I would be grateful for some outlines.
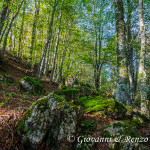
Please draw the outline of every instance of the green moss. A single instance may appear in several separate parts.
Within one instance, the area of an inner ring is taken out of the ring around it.
[[[116,137],[117,136],[118,138],[119,135],[126,136],[137,137],[141,137],[131,128],[133,127],[125,123],[120,122],[116,122],[104,128],[104,133],[105,137]],[[115,131],[116,130],[115,134],[111,135],[110,134],[108,130],[106,129],[111,128],[113,129],[110,129]]]
[[[62,83],[59,87],[64,90],[68,89],[67,88],[67,86],[66,85],[62,85]]]
[[[56,94],[54,94],[54,96],[58,102],[61,102],[66,100],[62,97]]]
[[[102,98],[107,98],[106,94],[101,91],[99,91],[93,90],[92,93],[93,91],[92,95],[97,96],[104,97]]]
[[[129,119],[128,120],[124,120],[123,122],[133,127],[140,128],[138,124],[135,122]]]
[[[93,87],[89,84],[80,80],[78,80],[78,81],[80,85],[81,86],[83,86],[91,88]]]
[[[133,116],[132,121],[133,122],[136,124],[138,125],[136,126],[143,127],[146,125],[146,124],[143,119],[139,116]]]
[[[18,122],[17,126],[17,130],[18,130],[22,133],[24,131],[25,127],[25,120],[26,120],[31,117],[31,112],[32,114],[31,108],[29,108],[24,115]]]
[[[139,100],[135,100],[137,101],[133,102],[134,105],[138,107],[140,106],[140,101]]]
[[[59,95],[69,95],[74,93],[78,93],[79,91],[79,89],[71,88],[67,90],[62,90],[54,92]]]
[[[31,94],[38,95],[44,93],[44,91],[45,91],[43,86],[37,79],[30,77],[25,77],[21,79],[20,82],[22,81],[26,81],[29,82],[30,85],[34,85],[35,89],[34,87],[34,91],[27,91]]]
[[[18,121],[18,128],[19,130],[23,130],[24,129],[25,121],[26,120],[30,118],[31,117],[32,109],[32,108],[36,106],[38,110],[42,111],[41,112],[45,110],[47,107],[48,98],[47,98],[43,97],[45,98],[39,99],[39,100],[34,102],[31,107],[27,110],[23,117]],[[45,107],[42,107],[43,106]]]
[[[94,125],[92,121],[86,122],[88,121],[82,120],[81,125],[81,133],[83,134],[87,133],[91,133],[94,128]]]
[[[76,88],[72,88],[65,90],[55,91],[54,93],[60,96],[62,96],[67,100],[69,101],[73,99],[77,99],[78,94],[80,93],[80,90]]]
[[[79,104],[84,106],[85,108],[85,112],[91,112],[104,111],[108,114],[109,112],[110,114],[114,112],[121,113],[119,112],[124,113],[127,111],[125,107],[122,103],[120,103],[117,101],[115,101],[111,99],[106,99],[98,97],[83,97],[77,100],[77,101]]]
[[[107,131],[104,132],[104,137],[110,138],[111,136],[109,132]]]

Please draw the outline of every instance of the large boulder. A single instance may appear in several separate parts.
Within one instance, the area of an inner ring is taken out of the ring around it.
[[[45,93],[45,90],[43,86],[39,81],[34,78],[30,77],[26,77],[22,78],[19,82],[19,86],[20,90],[22,90],[31,93],[29,94],[39,95]]]
[[[124,119],[126,116],[126,112],[127,110],[125,106],[121,103],[112,99],[106,99],[102,97],[97,96],[95,97],[83,97],[77,100],[77,101],[79,104],[84,106],[85,108],[85,112],[88,113],[92,113],[96,115],[104,116],[109,117],[115,119]]]
[[[132,127],[120,121],[117,121],[104,128],[104,133],[105,137],[110,139],[109,148],[109,149],[114,150],[148,150],[148,148],[142,143],[147,142],[148,142],[148,136],[147,138],[143,138],[138,135],[132,128]]]
[[[20,137],[21,137],[21,141],[25,148],[28,150],[28,149],[33,150],[39,148],[39,147],[44,145],[45,146],[41,148],[43,149],[58,150],[71,150],[72,148],[72,142],[68,141],[67,138],[69,135],[74,136],[76,132],[78,123],[82,117],[83,113],[83,111],[82,107],[72,105],[71,102],[67,103],[64,99],[58,96],[52,94],[48,94],[50,95],[44,97],[33,103],[33,104],[27,111],[23,117],[19,120],[17,128],[17,132]]]

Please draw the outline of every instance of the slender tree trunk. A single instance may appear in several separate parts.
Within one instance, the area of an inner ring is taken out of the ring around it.
[[[48,48],[50,44],[52,35],[53,24],[54,16],[58,2],[58,1],[55,0],[55,2],[53,8],[51,19],[49,26],[48,34],[46,44],[45,42],[45,46],[41,60],[39,64],[37,75],[37,79],[40,79],[42,73],[44,69],[45,61],[46,56]]]
[[[12,49],[12,28],[11,31],[9,42],[9,46],[10,50],[9,50],[11,53]]]
[[[37,1],[35,0],[35,12],[33,25],[32,30],[31,44],[29,53],[29,57],[28,64],[31,69],[32,67],[32,60],[33,50],[35,49],[36,35],[37,22],[39,14],[40,4],[39,0]]]
[[[130,84],[130,90],[131,100],[134,101],[135,97],[135,87],[134,89],[135,85],[134,87],[135,82],[134,73],[133,56],[133,50],[131,38],[131,16],[132,10],[131,1],[129,0],[127,0],[128,15],[127,16],[127,50],[128,58],[127,56],[128,60],[128,69]]]
[[[95,58],[94,69],[94,74],[95,86],[96,90],[99,90],[99,84],[98,71],[98,62],[97,58],[98,60],[97,56],[98,58],[97,53],[98,53],[97,50],[97,28],[96,23],[95,10],[95,1],[93,0],[93,4],[94,14],[94,25],[95,39],[94,50],[95,48],[95,56],[94,60]]]
[[[148,99],[147,101],[147,94],[149,91],[148,87],[146,83],[146,77],[145,64],[145,60],[146,44],[146,37],[145,33],[146,35],[145,29],[146,31],[143,19],[143,0],[139,0],[139,23],[140,27],[141,41],[141,46],[139,67],[139,78],[138,76],[139,82],[139,87],[141,98],[141,112],[146,115],[147,115],[148,118],[150,118],[150,114],[149,107],[150,103]]]
[[[131,105],[130,93],[129,80],[127,68],[127,59],[125,41],[125,31],[124,14],[123,4],[122,0],[116,0],[114,1],[115,5],[115,12],[116,30],[116,42],[117,60],[117,74],[118,72],[117,79],[117,83],[116,96],[116,100],[120,101],[121,102],[126,105]]]
[[[60,84],[62,81],[62,77],[63,65],[66,53],[67,49],[66,42],[67,31],[65,30],[64,44],[64,48],[61,59],[61,62],[58,73],[58,78],[57,80]]]
[[[21,51],[23,43],[22,45],[23,34],[24,26],[25,14],[26,4],[24,1],[23,13],[21,26],[20,31],[19,38],[19,42],[18,53],[18,57],[21,57]]]
[[[5,23],[6,18],[9,5],[10,0],[4,0],[4,6],[3,4],[2,9],[0,15],[0,36],[2,31],[2,30]]]
[[[59,43],[60,27],[61,27],[62,11],[63,3],[63,0],[62,1],[61,9],[60,12],[61,10],[59,18],[59,24],[57,36],[55,49],[53,62],[52,67],[51,73],[50,76],[50,84],[52,84],[54,74],[56,62],[57,54]]]
[[[100,86],[100,83],[101,71],[103,63],[101,61],[101,54],[102,38],[102,32],[104,32],[100,30],[102,30],[101,27],[101,18],[99,21],[100,25],[98,27],[98,34],[97,31],[96,16],[95,17],[96,12],[95,7],[95,1],[93,0],[94,17],[94,24],[95,40],[95,57],[94,70],[94,74],[95,86],[96,90],[99,90]],[[101,9],[100,11],[100,18],[101,16]]]
[[[1,44],[4,36],[9,24],[9,16],[7,19],[7,22],[4,29],[3,30],[1,34],[0,40],[0,44]]]
[[[21,5],[19,6],[18,10],[15,15],[12,17],[12,19],[9,25],[8,29],[5,35],[5,38],[4,38],[4,43],[3,43],[3,46],[1,52],[0,52],[0,57],[2,60],[6,48],[6,45],[7,45],[7,38],[8,38],[9,33],[13,23],[19,12],[22,5],[22,2]],[[23,2],[23,1],[22,1]]]

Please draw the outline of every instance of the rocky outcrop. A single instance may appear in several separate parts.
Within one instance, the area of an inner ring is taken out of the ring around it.
[[[72,148],[72,142],[68,141],[67,138],[70,135],[75,135],[78,123],[82,117],[83,111],[82,107],[72,105],[71,103],[68,103],[64,100],[58,96],[53,96],[53,94],[49,94],[49,95],[42,98],[37,101],[27,110],[26,114],[22,117],[18,123],[17,130],[18,135],[21,137],[21,141],[26,149],[34,150],[42,146],[42,149],[59,150],[71,150]]]
[[[148,142],[148,136],[147,138],[143,138],[138,135],[132,128],[132,127],[120,121],[117,121],[112,124],[111,124],[105,128],[104,129],[104,133],[105,137],[109,138],[111,142],[109,144],[109,149],[114,150],[148,150],[148,148],[142,143],[147,142]]]
[[[30,77],[25,77],[21,79],[19,83],[19,89],[30,93],[30,94],[39,95],[45,93],[45,90],[43,86],[39,81],[34,78]]]

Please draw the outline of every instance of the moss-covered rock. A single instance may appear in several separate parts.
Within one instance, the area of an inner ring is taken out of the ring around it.
[[[141,112],[137,109],[134,108],[130,106],[126,106],[127,110],[125,119],[126,118],[128,120],[124,120],[124,122],[134,127],[139,128],[146,126],[146,122],[149,122],[149,120],[145,115],[141,114]]]
[[[137,128],[141,128],[146,126],[146,123],[145,122],[141,117],[137,116],[133,116],[133,118],[131,119],[124,120],[123,122],[133,127],[134,129],[134,127]]]
[[[65,101],[66,100],[57,95],[52,93],[44,97],[33,103],[31,107],[29,108],[25,114],[19,121],[17,126],[17,130],[16,130],[21,139],[21,141],[26,149],[37,149],[39,146],[44,141],[46,146],[48,146],[43,149],[47,149],[45,148],[50,147],[53,149],[70,150],[72,146],[71,142],[67,141],[67,136],[70,135],[74,135],[76,132],[77,126],[81,118],[82,118],[83,110],[81,107],[77,106],[74,105]]]
[[[61,96],[65,98],[67,100],[75,100],[85,96],[90,96],[91,94],[91,89],[88,87],[82,86],[80,87],[70,88],[63,90],[55,91],[56,94]]]
[[[45,90],[43,86],[39,81],[34,78],[30,77],[26,77],[22,78],[19,82],[19,89],[30,93],[30,94],[39,95],[45,93]]]
[[[148,150],[148,148],[147,147],[143,145],[144,139],[137,134],[132,128],[132,127],[127,124],[124,123],[120,121],[117,121],[104,128],[104,135],[106,138],[110,138],[111,140],[111,142],[109,144],[109,149],[112,150]],[[145,140],[147,140],[146,138]]]
[[[70,88],[65,90],[55,91],[54,93],[63,97],[67,100],[68,100],[68,101],[77,99],[79,97],[80,91],[78,88]]]
[[[123,104],[117,101],[115,101],[112,99],[106,99],[99,97],[83,97],[79,99],[78,98],[77,102],[85,107],[85,112],[88,113],[93,113],[99,115],[106,116],[116,119],[124,119],[125,115],[125,114],[127,110]]]

